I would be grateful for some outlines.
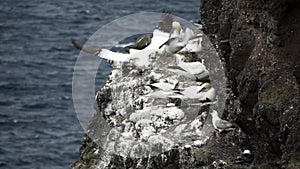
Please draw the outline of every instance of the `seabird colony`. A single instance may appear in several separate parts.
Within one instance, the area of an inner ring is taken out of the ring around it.
[[[73,41],[75,47],[98,56],[105,59],[112,60],[113,70],[106,84],[97,94],[96,98],[100,102],[107,97],[111,98],[102,112],[104,118],[112,127],[103,146],[108,152],[115,153],[122,156],[134,158],[158,154],[162,152],[171,150],[175,145],[183,147],[190,146],[200,146],[206,143],[210,136],[201,130],[205,122],[208,112],[204,110],[200,107],[216,101],[216,91],[209,82],[209,72],[204,64],[199,53],[202,49],[201,45],[203,32],[200,29],[192,30],[188,28],[182,28],[181,24],[173,19],[172,14],[163,14],[151,38],[147,35],[138,39],[138,41],[145,40],[149,42],[143,42],[144,46],[136,44],[127,49],[128,53],[120,53],[111,51],[107,49],[91,49],[82,46]],[[215,110],[212,114],[213,119],[212,122],[216,130],[221,131],[226,130],[232,127],[231,123],[219,118]],[[186,59],[185,53],[191,54],[194,58],[192,63]],[[107,95],[105,91],[109,91],[110,96]]]

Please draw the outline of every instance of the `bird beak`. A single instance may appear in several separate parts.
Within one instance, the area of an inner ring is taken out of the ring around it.
[[[201,89],[196,93],[204,92],[203,91],[207,88],[204,87]]]

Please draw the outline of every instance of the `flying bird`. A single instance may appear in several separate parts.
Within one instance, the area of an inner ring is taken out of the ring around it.
[[[173,18],[171,14],[165,13],[161,15],[161,20],[159,21],[157,29],[154,29],[150,44],[149,41],[150,36],[145,36],[145,38],[138,39],[141,40],[146,40],[145,44],[149,44],[149,45],[142,49],[129,49],[129,53],[120,53],[111,51],[107,49],[91,48],[81,45],[74,40],[72,40],[72,44],[78,49],[88,53],[96,55],[102,58],[114,61],[127,62],[133,60],[137,63],[138,61],[137,66],[148,66],[149,62],[147,61],[150,54],[155,52],[155,51],[159,50],[159,47],[169,39],[170,32],[172,28],[171,27],[173,20]]]

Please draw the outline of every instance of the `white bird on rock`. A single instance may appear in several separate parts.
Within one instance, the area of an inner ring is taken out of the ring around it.
[[[208,79],[209,75],[209,73],[205,66],[200,62],[185,62],[181,61],[176,65],[172,66],[168,66],[168,70],[181,76],[183,76],[192,79],[200,80],[204,80]]]
[[[213,89],[209,83],[205,83],[200,86],[190,86],[186,88],[182,89],[178,89],[182,91],[178,92],[181,94],[179,95],[175,95],[169,97],[173,98],[188,99],[196,99],[200,101],[206,101],[210,102],[215,100],[216,96],[216,93],[214,87]]]
[[[178,63],[178,66],[182,68],[188,72],[194,75],[199,74],[205,71],[207,71],[206,67],[200,62],[182,62],[182,61]]]
[[[213,110],[211,114],[212,116],[212,123],[215,129],[218,130],[219,133],[223,131],[230,131],[234,130],[234,128],[233,124],[225,120],[221,119],[218,115],[217,111]]]
[[[206,101],[215,101],[216,99],[216,92],[214,88],[212,87],[210,83],[205,83],[201,85],[202,88],[197,92],[201,99],[199,100]]]

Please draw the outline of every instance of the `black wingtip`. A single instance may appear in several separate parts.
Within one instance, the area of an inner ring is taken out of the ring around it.
[[[100,53],[98,52],[101,52],[101,49],[97,48],[91,48],[85,47],[82,45],[76,42],[76,40],[72,39],[71,38],[71,43],[72,43],[74,47],[87,53],[96,55]]]
[[[165,44],[166,43],[163,44],[160,46],[159,47],[160,50]]]
[[[71,42],[75,48],[76,48],[80,50],[82,50],[83,46],[76,42],[76,40],[72,38],[71,41]]]
[[[148,84],[145,86],[149,86],[152,90],[158,89],[158,87],[151,85],[153,84]]]

